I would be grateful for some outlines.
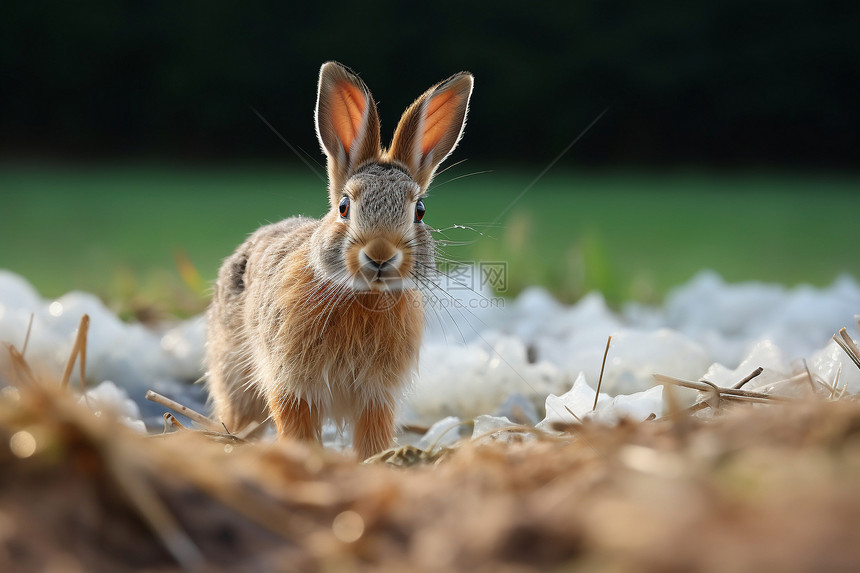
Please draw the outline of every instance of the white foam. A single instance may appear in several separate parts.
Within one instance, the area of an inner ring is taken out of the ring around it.
[[[146,429],[141,417],[140,410],[136,402],[130,399],[125,391],[110,381],[104,381],[96,387],[86,391],[86,397],[79,398],[79,403],[83,404],[92,410],[95,415],[102,415],[103,411],[108,411],[119,417],[120,421],[132,428],[144,433]]]
[[[524,423],[568,421],[565,405],[579,415],[613,423],[624,414],[639,420],[658,411],[659,388],[654,389],[653,374],[658,373],[684,379],[705,379],[722,386],[733,385],[760,366],[765,370],[746,387],[792,393],[801,389],[781,382],[805,370],[799,360],[804,358],[813,377],[831,385],[838,375],[838,391],[860,394],[860,370],[830,338],[844,325],[855,339],[860,338],[854,316],[860,309],[860,287],[855,280],[842,276],[827,288],[781,286],[751,282],[730,284],[713,272],[703,272],[671,292],[661,308],[629,303],[619,314],[608,307],[602,295],[593,292],[571,306],[560,304],[545,290],[534,286],[500,305],[491,293],[452,288],[453,300],[438,292],[428,308],[428,331],[421,353],[419,373],[398,417],[399,421],[429,426],[449,416],[461,420],[479,419],[480,427],[490,427],[504,418]],[[201,376],[206,324],[203,315],[156,330],[120,321],[96,296],[75,291],[56,299],[44,300],[24,278],[0,269],[0,342],[22,347],[31,313],[34,321],[26,358],[59,377],[67,361],[82,313],[91,315],[88,343],[88,385],[110,392],[99,384],[110,379],[138,405],[140,412],[122,414],[130,419],[142,417],[154,426],[160,423],[161,407],[144,400],[145,389],[155,389],[195,408],[203,409],[202,387],[189,384]],[[596,412],[591,410],[607,337],[613,335]],[[0,378],[10,375],[8,354],[0,351]],[[443,443],[453,438],[445,432]]]
[[[580,372],[570,390],[559,396],[551,394],[546,398],[546,417],[536,427],[550,431],[555,424],[573,424],[588,420],[594,420],[607,424],[614,424],[623,418],[641,422],[652,416],[661,416],[663,408],[662,386],[653,386],[647,390],[626,395],[612,396],[602,392],[598,395],[588,383],[584,374]]]

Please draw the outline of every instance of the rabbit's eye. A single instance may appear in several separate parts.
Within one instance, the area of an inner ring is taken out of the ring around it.
[[[344,196],[341,201],[339,205],[339,211],[340,215],[343,219],[347,219],[349,214],[350,206],[350,201],[348,196]]]
[[[416,205],[415,218],[415,223],[419,222],[423,219],[425,212],[425,207],[422,200],[419,199]]]

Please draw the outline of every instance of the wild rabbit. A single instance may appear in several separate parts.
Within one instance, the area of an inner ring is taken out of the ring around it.
[[[321,220],[295,217],[257,229],[221,266],[208,316],[208,387],[218,418],[234,433],[253,421],[274,420],[279,436],[319,441],[323,419],[353,424],[354,449],[365,458],[391,445],[395,406],[416,369],[423,330],[423,301],[418,288],[435,271],[434,242],[422,219],[425,211],[422,199],[438,165],[453,151],[462,135],[473,84],[473,75],[463,71],[427,90],[403,114],[388,150],[381,147],[377,107],[367,87],[352,71],[333,61],[321,66],[315,119],[318,138],[327,158],[330,210]]]

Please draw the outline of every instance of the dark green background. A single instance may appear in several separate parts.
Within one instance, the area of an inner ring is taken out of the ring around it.
[[[506,2],[295,2],[214,0],[182,2],[159,0],[131,2],[89,0],[74,2],[6,2],[0,15],[0,148],[9,157],[69,157],[140,156],[193,160],[267,157],[295,161],[249,109],[257,108],[288,140],[317,157],[311,117],[317,71],[322,61],[335,58],[361,73],[379,100],[385,137],[389,137],[403,108],[429,85],[465,68],[477,77],[469,130],[460,158],[547,163],[607,106],[610,113],[566,161],[583,165],[603,164],[672,165],[683,163],[856,167],[860,77],[860,9],[855,2],[780,0],[722,0],[718,2],[651,0],[588,0],[542,3]]]

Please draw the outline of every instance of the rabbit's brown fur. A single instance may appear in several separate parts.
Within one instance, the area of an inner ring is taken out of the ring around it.
[[[460,73],[428,90],[402,115],[390,152],[380,147],[378,114],[370,92],[357,76],[339,64],[329,62],[321,68],[316,116],[318,137],[328,158],[330,212],[320,220],[297,217],[258,229],[221,267],[208,315],[208,387],[217,414],[230,431],[238,431],[253,421],[262,422],[271,416],[280,436],[319,441],[322,419],[353,423],[354,447],[363,458],[389,446],[393,432],[395,405],[416,368],[423,329],[423,302],[418,288],[435,269],[433,239],[416,212],[437,165],[454,149],[462,133],[473,82],[470,73]]]

